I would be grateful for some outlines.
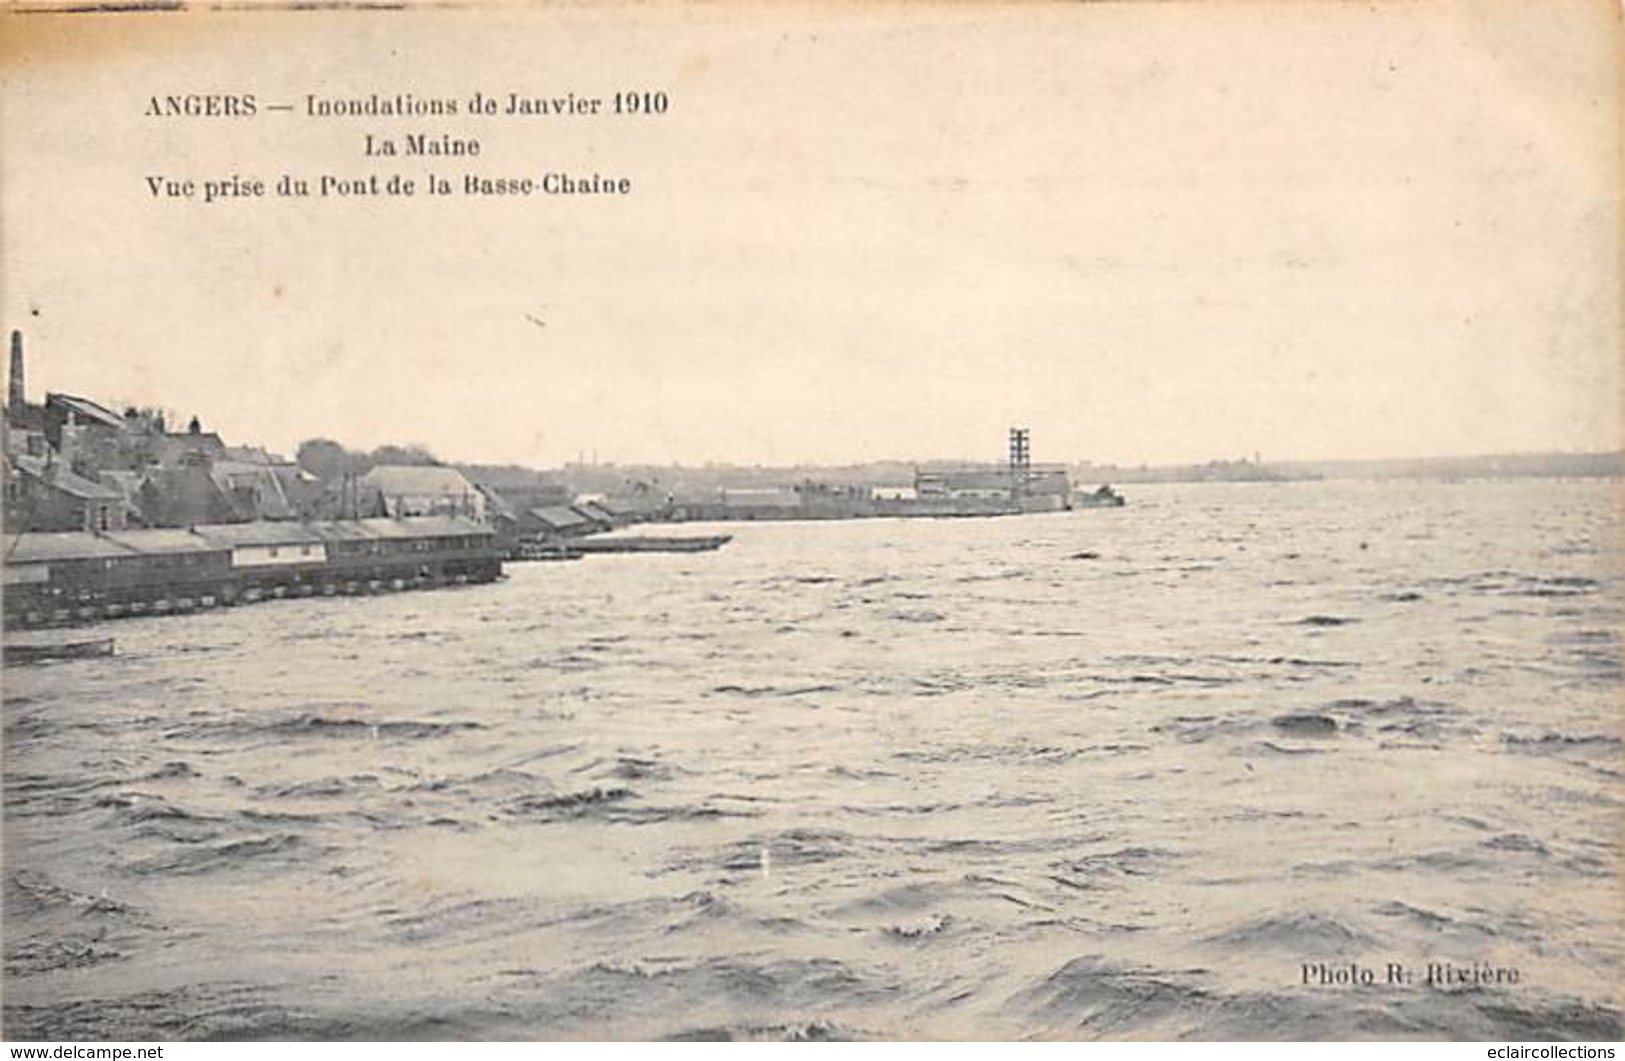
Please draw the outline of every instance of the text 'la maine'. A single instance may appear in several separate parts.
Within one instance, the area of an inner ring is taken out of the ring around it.
[[[481,144],[476,138],[456,138],[446,134],[435,135],[418,133],[406,135],[402,146],[392,139],[364,134],[364,155],[370,157],[387,156],[478,157],[481,153]]]

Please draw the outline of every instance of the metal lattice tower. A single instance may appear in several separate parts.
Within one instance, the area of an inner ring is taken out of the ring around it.
[[[1026,428],[1012,427],[1009,433],[1009,465],[1011,499],[1019,499],[1025,496],[1030,475],[1030,430]]]

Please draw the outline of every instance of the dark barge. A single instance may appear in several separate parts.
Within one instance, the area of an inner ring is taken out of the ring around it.
[[[570,544],[570,548],[586,553],[689,553],[714,551],[733,539],[730,534],[696,536],[624,536],[586,537],[574,540]]]
[[[502,575],[501,558],[489,528],[460,516],[430,516],[313,522],[261,522],[102,532],[25,533],[8,540],[4,566],[4,623],[11,628],[52,626],[137,615],[167,614],[286,597],[366,593],[493,581]]]
[[[114,654],[115,647],[114,638],[106,637],[71,641],[60,640],[19,642],[8,640],[0,648],[0,658],[6,666],[59,661],[109,657]]]
[[[545,541],[520,542],[509,554],[509,559],[520,561],[543,560],[574,560],[590,554],[667,553],[692,553],[714,551],[731,540],[733,536],[724,534],[700,536],[591,536]]]

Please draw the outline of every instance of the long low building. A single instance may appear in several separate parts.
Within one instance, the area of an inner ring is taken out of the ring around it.
[[[269,597],[326,595],[492,581],[501,575],[501,559],[489,527],[457,515],[300,523],[291,521],[201,525],[186,529],[152,529],[100,532],[25,533],[8,539],[3,567],[5,619],[8,625],[36,626],[245,603]]]

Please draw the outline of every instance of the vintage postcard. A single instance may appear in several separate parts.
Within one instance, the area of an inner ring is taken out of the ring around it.
[[[1614,2],[674,3],[403,5],[18,4],[0,16],[0,321],[9,340],[4,432],[3,1035],[10,1040],[719,1039],[1615,1040],[1622,1034],[1625,544],[1622,521],[1621,12]]]

